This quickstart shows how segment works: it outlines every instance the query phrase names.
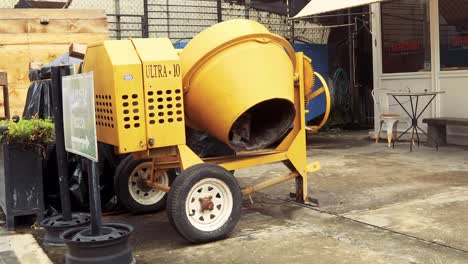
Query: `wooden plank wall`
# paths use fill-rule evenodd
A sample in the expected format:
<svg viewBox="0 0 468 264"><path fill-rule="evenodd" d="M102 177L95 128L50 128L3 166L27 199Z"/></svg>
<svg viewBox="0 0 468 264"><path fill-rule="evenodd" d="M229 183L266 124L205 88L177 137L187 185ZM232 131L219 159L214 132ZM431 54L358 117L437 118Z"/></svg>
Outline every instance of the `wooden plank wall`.
<svg viewBox="0 0 468 264"><path fill-rule="evenodd" d="M41 62L46 64L68 51L70 44L75 43L87 44L108 39L108 31L106 15L103 10L57 9L1 9L0 14L0 71L6 71L8 75L11 115L17 114L21 116L24 108L28 88L30 84L28 75L30 62ZM0 117L3 111L3 99L0 99ZM49 22L47 24L41 23L41 19Z"/></svg>

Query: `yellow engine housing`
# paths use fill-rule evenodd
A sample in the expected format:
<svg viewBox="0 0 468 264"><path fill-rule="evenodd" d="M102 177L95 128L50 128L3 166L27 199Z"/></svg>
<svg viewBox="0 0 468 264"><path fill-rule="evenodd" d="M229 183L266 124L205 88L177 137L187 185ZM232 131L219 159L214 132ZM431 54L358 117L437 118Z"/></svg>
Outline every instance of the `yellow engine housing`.
<svg viewBox="0 0 468 264"><path fill-rule="evenodd" d="M184 109L181 71L179 58L169 39L165 38L151 39L111 40L89 46L86 55L83 68L84 72L94 71L96 121L97 137L98 141L117 146L118 153L130 153L155 148L185 144L185 130Z"/></svg>

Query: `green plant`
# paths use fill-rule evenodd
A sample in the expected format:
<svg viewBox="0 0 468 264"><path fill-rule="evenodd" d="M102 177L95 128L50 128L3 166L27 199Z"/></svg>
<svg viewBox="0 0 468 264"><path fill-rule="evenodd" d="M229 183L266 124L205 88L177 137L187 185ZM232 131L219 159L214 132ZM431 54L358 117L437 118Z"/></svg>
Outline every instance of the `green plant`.
<svg viewBox="0 0 468 264"><path fill-rule="evenodd" d="M8 129L4 132L0 134L0 142L10 144L15 143L32 144L36 144L45 145L54 142L55 138L55 134L54 125L51 119L31 119L27 120L23 119L17 122L14 122L10 120L6 120L0 121L0 127L5 125Z"/></svg>

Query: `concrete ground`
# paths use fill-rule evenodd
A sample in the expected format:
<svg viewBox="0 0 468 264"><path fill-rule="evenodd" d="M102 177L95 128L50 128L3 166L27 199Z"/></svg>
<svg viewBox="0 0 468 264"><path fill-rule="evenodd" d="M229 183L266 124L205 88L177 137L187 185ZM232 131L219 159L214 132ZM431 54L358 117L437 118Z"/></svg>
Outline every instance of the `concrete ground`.
<svg viewBox="0 0 468 264"><path fill-rule="evenodd" d="M243 215L232 235L223 241L200 245L191 245L178 236L166 219L165 212L138 216L126 214L105 217L105 221L127 221L136 228L131 243L138 263L312 263L384 263L439 264L468 263L468 148L454 147L444 147L437 150L421 146L410 154L409 143L398 143L394 150L383 144L375 144L368 139L367 132L335 132L309 137L309 161L319 160L323 170L309 175L309 185L312 197L319 200L320 206L316 208L292 203L287 196L294 190L294 181L287 182L252 195L253 205L247 197L244 201ZM235 175L243 187L288 171L281 163L236 171ZM45 251L54 263L63 263L65 250L45 247Z"/></svg>
<svg viewBox="0 0 468 264"><path fill-rule="evenodd" d="M50 264L52 263L48 257L44 252L37 242L35 238L30 234L14 234L10 232L7 232L2 229L0 232L0 264L25 264L29 263L42 264Z"/></svg>

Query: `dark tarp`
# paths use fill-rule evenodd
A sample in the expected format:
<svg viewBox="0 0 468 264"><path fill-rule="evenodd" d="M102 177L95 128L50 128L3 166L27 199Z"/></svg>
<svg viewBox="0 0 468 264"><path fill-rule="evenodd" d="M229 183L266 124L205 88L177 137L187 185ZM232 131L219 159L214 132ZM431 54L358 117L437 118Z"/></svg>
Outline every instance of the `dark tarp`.
<svg viewBox="0 0 468 264"><path fill-rule="evenodd" d="M49 64L39 69L30 70L29 75L31 82L27 95L23 116L24 119L39 118L44 119L49 118L53 119L53 106L51 84L51 68L55 66L75 64L80 64L82 60L70 57L65 53ZM71 196L72 210L87 210L89 205L88 199L87 173L82 164L81 157L73 154L68 154L69 187ZM114 195L113 186L113 175L120 157L114 154L114 147L99 143L98 148L99 158L100 162L98 164L101 182L101 196L104 209L115 206L111 201ZM49 145L47 152L47 158L44 162L44 187L45 201L49 214L53 214L60 209L60 202L56 152L55 145Z"/></svg>

